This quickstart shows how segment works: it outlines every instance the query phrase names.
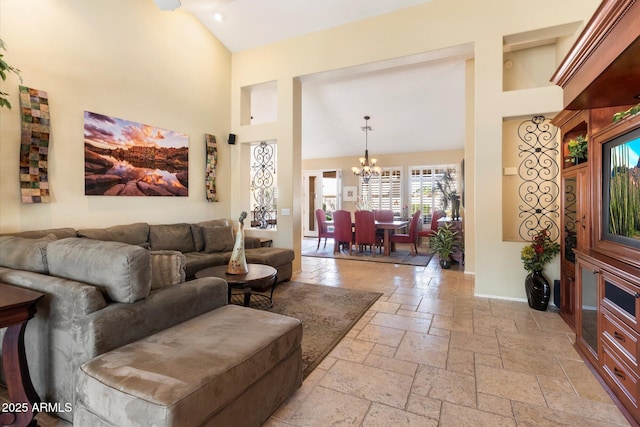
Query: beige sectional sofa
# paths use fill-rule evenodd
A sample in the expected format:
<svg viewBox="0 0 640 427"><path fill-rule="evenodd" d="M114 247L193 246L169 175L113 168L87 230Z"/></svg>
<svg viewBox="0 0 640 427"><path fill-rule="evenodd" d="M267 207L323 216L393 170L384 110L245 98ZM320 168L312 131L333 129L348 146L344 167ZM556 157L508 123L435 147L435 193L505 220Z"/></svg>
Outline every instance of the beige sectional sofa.
<svg viewBox="0 0 640 427"><path fill-rule="evenodd" d="M190 224L185 223L171 224L157 224L137 223L106 228L82 229L76 230L77 236L107 241L118 241L147 248L152 251L169 250L179 251L186 256L186 273L187 279L193 278L195 273L205 267L228 264L235 240L233 223L225 218ZM294 255L293 250L280 248L262 247L259 238L245 237L245 250L248 263L267 264L276 268L279 282L287 281L291 278Z"/></svg>
<svg viewBox="0 0 640 427"><path fill-rule="evenodd" d="M74 413L64 409L76 404L75 377L80 366L96 357L226 306L227 286L225 280L214 278L190 279L199 269L228 262L233 243L233 231L225 219L195 224L152 225L141 223L98 229L77 230L70 228L43 230L0 236L0 282L36 290L46 295L38 304L36 315L28 324L25 336L28 365L35 388L42 400L56 404L62 410L56 415L71 422ZM247 238L247 262L270 264L277 269L279 281L290 279L293 251L259 246L259 239ZM300 339L286 341L291 348L285 351L293 381L279 382L271 384L284 399L301 385ZM256 396L256 388L263 378L269 378L271 368L265 365L264 369L243 380L244 389L238 389L236 396L225 396L226 401L213 406L220 411L242 396ZM251 317L256 310L238 307L247 311L242 315ZM212 336L208 346L217 347L216 336ZM238 354L238 358L246 361L252 355ZM212 357L210 364L215 365L221 362ZM216 325L209 325L209 330L216 330ZM274 410L276 406L263 409Z"/></svg>

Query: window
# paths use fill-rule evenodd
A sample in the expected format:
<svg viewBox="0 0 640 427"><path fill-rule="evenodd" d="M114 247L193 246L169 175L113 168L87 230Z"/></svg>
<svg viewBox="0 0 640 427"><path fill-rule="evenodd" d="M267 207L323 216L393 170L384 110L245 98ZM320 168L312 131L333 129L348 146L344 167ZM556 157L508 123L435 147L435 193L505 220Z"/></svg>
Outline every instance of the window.
<svg viewBox="0 0 640 427"><path fill-rule="evenodd" d="M277 217L276 158L277 151L275 143L268 143L264 141L251 147L251 163L250 167L251 179L250 189L251 191L251 228L267 229L275 228Z"/></svg>
<svg viewBox="0 0 640 427"><path fill-rule="evenodd" d="M436 166L410 167L410 192L411 196L409 210L409 214L421 209L424 223L430 223L432 215L435 210L445 210L450 208L450 202L446 200L439 186L444 188L447 193L457 192L457 170L455 166Z"/></svg>
<svg viewBox="0 0 640 427"><path fill-rule="evenodd" d="M402 173L400 168L383 168L381 175L371 177L368 183L360 182L360 194L368 200L369 204L369 209L374 210L393 210L396 216L401 216L402 212Z"/></svg>

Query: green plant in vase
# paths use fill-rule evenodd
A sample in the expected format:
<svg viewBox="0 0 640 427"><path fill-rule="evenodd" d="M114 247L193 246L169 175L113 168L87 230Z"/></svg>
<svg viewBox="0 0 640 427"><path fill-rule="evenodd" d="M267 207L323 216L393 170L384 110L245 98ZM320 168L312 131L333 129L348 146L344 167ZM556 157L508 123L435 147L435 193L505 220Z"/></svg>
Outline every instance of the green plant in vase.
<svg viewBox="0 0 640 427"><path fill-rule="evenodd" d="M567 145L569 153L570 159L573 164L582 163L582 161L586 160L587 156L588 142L586 136L581 135L573 139L569 140Z"/></svg>

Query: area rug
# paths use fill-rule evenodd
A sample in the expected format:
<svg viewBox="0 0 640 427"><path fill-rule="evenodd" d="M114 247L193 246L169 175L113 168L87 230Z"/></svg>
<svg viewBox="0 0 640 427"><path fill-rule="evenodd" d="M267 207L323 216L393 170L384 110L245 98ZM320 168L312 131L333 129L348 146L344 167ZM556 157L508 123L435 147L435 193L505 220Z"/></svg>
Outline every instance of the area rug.
<svg viewBox="0 0 640 427"><path fill-rule="evenodd" d="M381 293L294 282L283 282L276 286L273 297L274 305L269 311L300 319L303 326L302 350L303 356L303 378L307 377L348 332L382 294Z"/></svg>
<svg viewBox="0 0 640 427"><path fill-rule="evenodd" d="M418 266L427 266L433 255L428 253L424 247L419 247L418 255L412 256L410 249L410 245L396 244L396 251L391 252L391 256L385 256L377 251L375 255L370 250L366 250L360 253L354 248L350 256L347 249L333 254L333 243L330 239L324 248L324 238L320 246L316 251L317 239L308 239L303 242L302 249L302 256L326 258L343 259L371 262L391 263Z"/></svg>

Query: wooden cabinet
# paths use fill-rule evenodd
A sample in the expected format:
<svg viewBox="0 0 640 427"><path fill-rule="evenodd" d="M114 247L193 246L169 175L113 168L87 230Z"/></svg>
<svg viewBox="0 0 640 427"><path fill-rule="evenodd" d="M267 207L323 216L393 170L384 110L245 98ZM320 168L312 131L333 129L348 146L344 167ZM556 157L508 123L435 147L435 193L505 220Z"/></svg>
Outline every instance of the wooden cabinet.
<svg viewBox="0 0 640 427"><path fill-rule="evenodd" d="M603 240L603 224L609 216L603 204L603 187L609 176L604 171L603 146L613 137L636 128L639 118L629 118L613 126L612 120L615 113L624 111L637 104L640 97L640 0L603 0L572 48L550 80L563 88L565 109L552 120L560 128L562 153L561 188L561 315L576 333L576 347L610 389L631 423L640 424L640 370L638 365L640 328L638 324L640 313L640 249L637 244L624 245ZM583 163L570 161L569 142L579 136L587 137L587 160Z"/></svg>
<svg viewBox="0 0 640 427"><path fill-rule="evenodd" d="M612 115L619 110L618 106L588 110L574 111L565 110L553 119L553 124L559 127L561 135L561 152L562 156L561 173L561 255L560 314L570 327L575 328L576 323L575 302L575 273L576 269L574 249L587 250L592 246L591 237L592 233L591 168L589 160L592 149L590 141L592 135L610 123ZM587 155L582 159L576 160L571 157L569 150L569 143L581 137L587 139Z"/></svg>
<svg viewBox="0 0 640 427"><path fill-rule="evenodd" d="M638 363L640 328L640 269L593 251L582 252L576 249L576 282L577 286L576 301L576 346L597 371L629 413L635 420L640 419L640 370Z"/></svg>

